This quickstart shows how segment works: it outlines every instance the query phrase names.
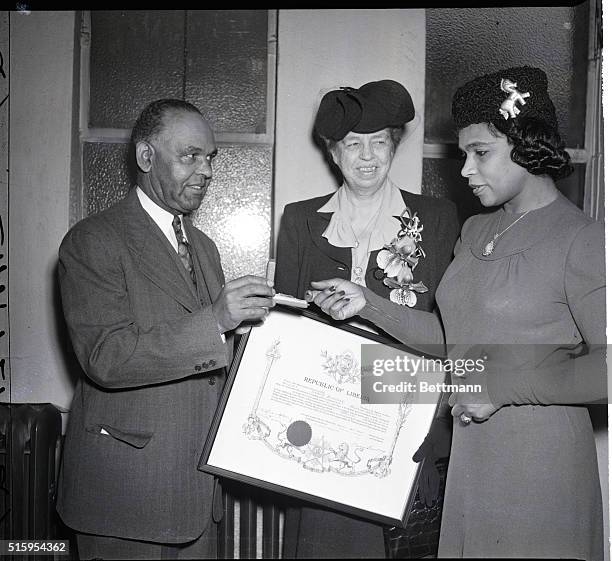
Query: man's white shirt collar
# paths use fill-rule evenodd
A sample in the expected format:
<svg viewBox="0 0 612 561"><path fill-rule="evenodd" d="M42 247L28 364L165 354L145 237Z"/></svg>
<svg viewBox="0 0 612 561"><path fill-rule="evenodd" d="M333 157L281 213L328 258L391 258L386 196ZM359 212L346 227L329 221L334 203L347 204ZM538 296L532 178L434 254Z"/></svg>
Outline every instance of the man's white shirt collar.
<svg viewBox="0 0 612 561"><path fill-rule="evenodd" d="M174 250L178 252L178 243L172 224L174 217L174 215L162 208L150 199L150 197L138 186L136 186L136 192L142 207L153 220L171 244ZM183 235L187 238L184 225L183 216L180 214L180 218L183 231Z"/></svg>

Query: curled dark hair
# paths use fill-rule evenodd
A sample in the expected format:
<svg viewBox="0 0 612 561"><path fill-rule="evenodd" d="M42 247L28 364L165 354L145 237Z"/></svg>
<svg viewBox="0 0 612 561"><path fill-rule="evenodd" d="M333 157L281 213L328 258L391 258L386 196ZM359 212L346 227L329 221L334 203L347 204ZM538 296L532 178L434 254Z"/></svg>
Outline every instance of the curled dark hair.
<svg viewBox="0 0 612 561"><path fill-rule="evenodd" d="M511 158L515 163L524 168L533 175L547 175L555 181L569 176L574 170L564 144L557 130L541 120L525 118L514 120L504 133L498 130L494 125L490 124L490 128L495 135L505 134L512 145Z"/></svg>
<svg viewBox="0 0 612 561"><path fill-rule="evenodd" d="M184 111L194 113L202 116L201 112L192 104L183 100L177 99L161 99L151 103L145 107L137 119L132 131L131 140L134 145L141 141L149 141L159 134L163 128L165 115L171 111Z"/></svg>

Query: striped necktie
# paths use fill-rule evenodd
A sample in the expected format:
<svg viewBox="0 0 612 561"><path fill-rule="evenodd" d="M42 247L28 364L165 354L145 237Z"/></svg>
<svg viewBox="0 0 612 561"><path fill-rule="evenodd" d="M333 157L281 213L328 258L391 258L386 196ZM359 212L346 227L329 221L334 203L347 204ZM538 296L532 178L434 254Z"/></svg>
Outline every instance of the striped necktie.
<svg viewBox="0 0 612 561"><path fill-rule="evenodd" d="M179 215L175 215L172 224L178 243L178 254L185 268L188 272L195 286L197 286L196 282L196 278L190 247L183 233L180 217Z"/></svg>

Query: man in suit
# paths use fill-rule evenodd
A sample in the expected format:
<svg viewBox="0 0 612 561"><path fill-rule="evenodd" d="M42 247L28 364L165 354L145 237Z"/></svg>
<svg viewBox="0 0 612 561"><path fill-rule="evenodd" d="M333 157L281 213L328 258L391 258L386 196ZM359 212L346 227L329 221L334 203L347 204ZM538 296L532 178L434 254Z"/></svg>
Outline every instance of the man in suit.
<svg viewBox="0 0 612 561"><path fill-rule="evenodd" d="M225 368L231 357L231 332L243 323L262 320L273 305L271 283L260 277L248 276L225 283L216 244L191 224L185 216L200 206L212 177L212 162L217 152L213 132L197 108L181 100L159 100L144 108L131 133L138 168L136 185L123 200L105 211L82 220L69 231L60 247L59 273L63 307L73 346L85 375L77 382L64 447L57 506L64 523L76 530L80 559L216 558L216 525L222 514L220 490L214 478L196 469L224 381Z"/></svg>

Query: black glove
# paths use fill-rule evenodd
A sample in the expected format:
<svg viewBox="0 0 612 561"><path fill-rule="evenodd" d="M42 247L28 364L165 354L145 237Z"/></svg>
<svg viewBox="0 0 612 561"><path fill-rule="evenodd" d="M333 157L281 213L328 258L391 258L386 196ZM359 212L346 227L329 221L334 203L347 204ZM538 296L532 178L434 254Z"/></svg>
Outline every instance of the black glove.
<svg viewBox="0 0 612 561"><path fill-rule="evenodd" d="M444 419L436 417L432 423L430 430L423 442L411 459L415 462L423 462L421 472L419 483L419 493L421 498L425 503L429 507L433 506L438 497L440 485L440 475L434 462L441 458L449 457L452 431L452 426Z"/></svg>

